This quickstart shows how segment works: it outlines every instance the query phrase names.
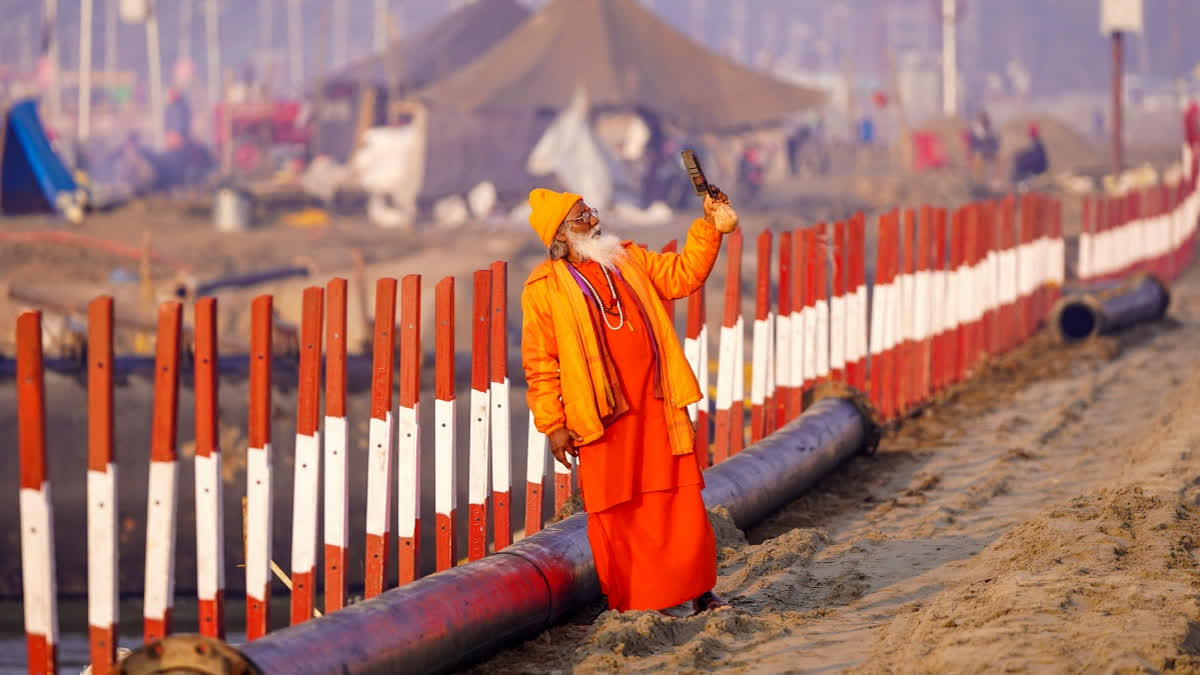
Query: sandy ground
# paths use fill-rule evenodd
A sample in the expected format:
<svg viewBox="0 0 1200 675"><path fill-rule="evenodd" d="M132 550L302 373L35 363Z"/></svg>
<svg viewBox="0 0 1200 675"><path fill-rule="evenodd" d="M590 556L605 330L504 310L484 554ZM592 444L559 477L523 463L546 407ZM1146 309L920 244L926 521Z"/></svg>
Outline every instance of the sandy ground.
<svg viewBox="0 0 1200 675"><path fill-rule="evenodd" d="M994 364L987 373L884 439L877 456L857 458L810 493L744 535L715 512L720 552L718 590L737 610L702 617L672 618L649 612L587 612L477 668L477 672L701 671L768 672L853 671L871 672L1084 671L1200 671L1200 566L1193 550L1200 542L1200 417L1194 412L1200 401L1200 272L1195 269L1176 287L1169 320L1082 347L1060 348L1043 335Z"/></svg>

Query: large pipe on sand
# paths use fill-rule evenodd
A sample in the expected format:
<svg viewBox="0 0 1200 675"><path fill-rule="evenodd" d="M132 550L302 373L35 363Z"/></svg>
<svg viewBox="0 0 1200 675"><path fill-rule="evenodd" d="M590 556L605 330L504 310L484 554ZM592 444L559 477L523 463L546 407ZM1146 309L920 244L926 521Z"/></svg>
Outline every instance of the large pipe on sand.
<svg viewBox="0 0 1200 675"><path fill-rule="evenodd" d="M187 666L200 673L235 672L291 673L443 672L466 666L551 627L561 616L598 598L600 591L586 534L586 514L577 514L483 559L427 577L323 617L280 630L232 650L183 648L205 638L192 635L171 636L141 648L122 663L121 673L162 672L167 654L204 653ZM704 500L709 507L725 506L739 528L749 528L791 501L852 455L874 449L879 430L861 396L852 393L819 399L804 414L774 434L705 472Z"/></svg>
<svg viewBox="0 0 1200 675"><path fill-rule="evenodd" d="M1158 320L1165 315L1170 299L1169 289L1153 275L1145 274L1136 277L1125 283L1097 291L1083 292L1062 298L1051 313L1051 326L1062 343L1074 343L1099 335L1115 332L1140 322Z"/></svg>

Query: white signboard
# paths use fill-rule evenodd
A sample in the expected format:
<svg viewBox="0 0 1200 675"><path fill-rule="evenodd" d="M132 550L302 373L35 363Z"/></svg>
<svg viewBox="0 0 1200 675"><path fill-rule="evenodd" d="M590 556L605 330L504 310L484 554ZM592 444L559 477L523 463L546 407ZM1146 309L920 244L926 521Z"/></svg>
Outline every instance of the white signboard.
<svg viewBox="0 0 1200 675"><path fill-rule="evenodd" d="M1108 35L1117 31L1136 33L1141 33L1143 22L1143 0L1100 0L1101 8L1100 30L1103 35Z"/></svg>

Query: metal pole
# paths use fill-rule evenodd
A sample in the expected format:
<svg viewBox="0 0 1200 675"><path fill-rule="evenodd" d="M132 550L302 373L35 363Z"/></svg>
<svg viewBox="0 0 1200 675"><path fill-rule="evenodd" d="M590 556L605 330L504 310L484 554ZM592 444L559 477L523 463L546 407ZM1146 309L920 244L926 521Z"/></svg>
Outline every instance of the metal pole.
<svg viewBox="0 0 1200 675"><path fill-rule="evenodd" d="M208 104L210 108L222 101L222 87L220 65L219 38L219 0L207 0L205 16L205 32L207 71L206 75ZM214 128L214 138L218 135Z"/></svg>
<svg viewBox="0 0 1200 675"><path fill-rule="evenodd" d="M90 133L90 109L91 89L93 0L81 0L80 37L80 52L78 94L78 126L77 133L79 142L87 139Z"/></svg>
<svg viewBox="0 0 1200 675"><path fill-rule="evenodd" d="M117 0L105 0L105 50L104 67L111 78L117 67L117 45L118 15Z"/></svg>
<svg viewBox="0 0 1200 675"><path fill-rule="evenodd" d="M1123 93L1123 39L1121 31L1112 31L1112 160L1113 164L1112 169L1114 175L1121 172L1123 165L1123 122L1122 115Z"/></svg>
<svg viewBox="0 0 1200 675"><path fill-rule="evenodd" d="M942 43L943 111L945 116L952 117L957 116L957 49L956 18L957 0L942 0Z"/></svg>
<svg viewBox="0 0 1200 675"><path fill-rule="evenodd" d="M164 140L163 100L161 62L158 22L156 7L152 5L145 21L146 38L148 55L148 62L152 139L155 148L162 149Z"/></svg>
<svg viewBox="0 0 1200 675"><path fill-rule="evenodd" d="M300 0L289 0L287 7L289 67L289 73L292 79L293 86L298 90L303 90L304 66L301 50L301 11Z"/></svg>
<svg viewBox="0 0 1200 675"><path fill-rule="evenodd" d="M58 119L61 113L61 93L59 87L59 73L57 27L57 0L45 0L44 9L44 27L48 34L47 58L49 62L50 80L47 96L49 125L52 128L57 128Z"/></svg>
<svg viewBox="0 0 1200 675"><path fill-rule="evenodd" d="M374 52L381 52L386 48L388 40L388 0L374 0L374 17L373 24Z"/></svg>

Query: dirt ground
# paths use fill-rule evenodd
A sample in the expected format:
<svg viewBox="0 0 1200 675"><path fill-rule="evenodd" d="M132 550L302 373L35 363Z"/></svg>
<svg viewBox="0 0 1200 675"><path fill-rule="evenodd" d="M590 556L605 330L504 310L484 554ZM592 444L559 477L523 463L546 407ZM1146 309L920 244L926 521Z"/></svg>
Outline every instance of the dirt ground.
<svg viewBox="0 0 1200 675"><path fill-rule="evenodd" d="M651 612L584 614L478 667L475 672L727 671L732 672L975 672L984 670L1078 672L1200 672L1200 496L1200 417L1194 413L1200 399L1200 272L1194 269L1175 288L1169 319L1078 348L1057 347L1044 334L992 365L988 372L885 438L877 455L857 458L807 495L745 534L714 512L720 555L718 591L731 601L736 611L675 619Z"/></svg>

